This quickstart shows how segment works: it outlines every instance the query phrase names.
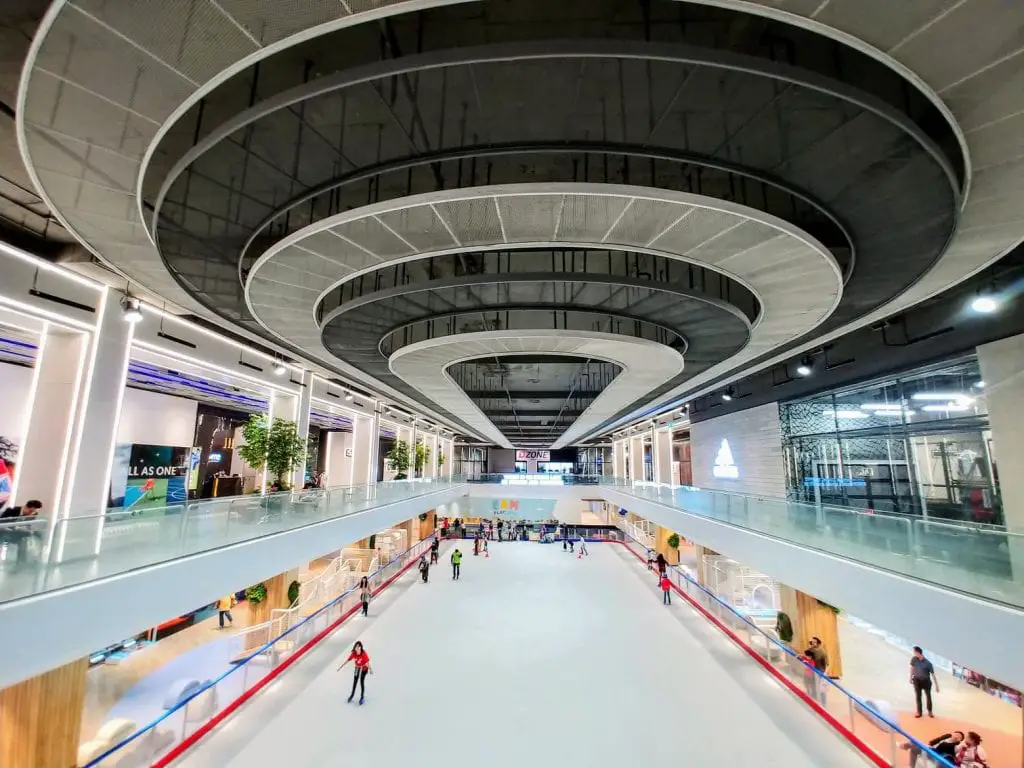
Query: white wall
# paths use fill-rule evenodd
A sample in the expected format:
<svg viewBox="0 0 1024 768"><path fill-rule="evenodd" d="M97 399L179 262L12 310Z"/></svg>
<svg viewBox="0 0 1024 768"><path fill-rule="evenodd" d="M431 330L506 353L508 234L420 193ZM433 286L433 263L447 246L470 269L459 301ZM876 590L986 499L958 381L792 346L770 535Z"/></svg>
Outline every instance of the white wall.
<svg viewBox="0 0 1024 768"><path fill-rule="evenodd" d="M196 401L130 388L125 391L118 427L117 442L158 445L192 446L194 438L197 406ZM20 442L23 436L33 374L33 369L0 362L0 394L5 405L0 410L0 435Z"/></svg>
<svg viewBox="0 0 1024 768"><path fill-rule="evenodd" d="M692 424L690 432L692 459L693 483L697 487L738 492L748 494L781 498L786 496L786 484L778 403L770 403L764 405ZM735 479L716 476L714 472L715 459L722 447L723 440L728 443L738 475Z"/></svg>
<svg viewBox="0 0 1024 768"><path fill-rule="evenodd" d="M977 347L977 352L983 379L994 447L994 458L1000 470L999 475L1000 490L1007 528L1024 531L1024 473L1017 471L1024 461L1024 410L1021 406L1024 401L1024 334Z"/></svg>
<svg viewBox="0 0 1024 768"><path fill-rule="evenodd" d="M26 367L4 363L0 363L0 396L4 405L0 410L0 435L12 440L20 445L23 439L27 417L27 411L33 374L33 369Z"/></svg>
<svg viewBox="0 0 1024 768"><path fill-rule="evenodd" d="M331 431L326 433L325 448L325 482L328 487L348 485L353 484L354 456L346 456L346 451L354 451L353 434L346 432Z"/></svg>
<svg viewBox="0 0 1024 768"><path fill-rule="evenodd" d="M183 398L130 388L125 391L118 429L117 443L128 443L152 445L192 446L195 438L197 402Z"/></svg>

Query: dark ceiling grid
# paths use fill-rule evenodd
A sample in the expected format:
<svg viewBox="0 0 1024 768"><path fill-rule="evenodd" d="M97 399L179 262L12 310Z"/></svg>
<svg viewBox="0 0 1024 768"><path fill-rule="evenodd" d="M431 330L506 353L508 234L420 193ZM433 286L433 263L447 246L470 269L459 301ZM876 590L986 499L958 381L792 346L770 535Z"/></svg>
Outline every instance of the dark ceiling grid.
<svg viewBox="0 0 1024 768"><path fill-rule="evenodd" d="M481 44L557 47L555 40L571 38L578 48L604 37L655 53L659 44L701 46L709 61L632 60L622 55L458 64L379 78L294 104L242 127L190 164L170 187L155 230L165 260L191 294L218 313L263 334L242 300L241 287L250 262L280 237L341 210L446 186L524 181L596 180L689 190L767 210L823 240L847 271L847 292L829 327L857 317L903 289L932 262L952 230L963 163L949 127L923 95L881 64L814 33L737 12L670 2L623 2L595 11L593 3L567 0L556 7L539 0L513 0L434 9L340 31L274 56L218 88L179 121L159 148L142 184L149 204L178 157L233 115L293 86L374 62L392 62ZM830 85L825 89L721 69L719 58L733 54L753 55L766 68L791 65ZM635 296L633 286L617 288L635 314L667 312L656 292ZM719 363L725 350L710 348L705 359L694 346L686 371ZM465 286L451 309L482 305L483 289ZM689 341L692 316L682 311L671 320ZM842 97L860 88L861 105L877 100L882 109L865 110ZM348 322L366 332L380 321L351 317ZM585 284L576 282L569 300L584 300ZM559 290L540 282L541 300Z"/></svg>

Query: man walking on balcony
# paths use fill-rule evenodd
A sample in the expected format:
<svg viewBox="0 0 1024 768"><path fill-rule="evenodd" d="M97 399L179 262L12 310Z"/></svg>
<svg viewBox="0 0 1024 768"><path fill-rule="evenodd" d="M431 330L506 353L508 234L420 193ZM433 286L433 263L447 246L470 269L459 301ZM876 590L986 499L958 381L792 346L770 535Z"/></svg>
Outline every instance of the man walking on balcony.
<svg viewBox="0 0 1024 768"><path fill-rule="evenodd" d="M922 693L924 694L928 716L933 718L932 686L933 682L936 695L939 691L939 684L932 664L924 655L921 647L915 645L910 663L910 681L914 689L916 708L916 718L922 718Z"/></svg>

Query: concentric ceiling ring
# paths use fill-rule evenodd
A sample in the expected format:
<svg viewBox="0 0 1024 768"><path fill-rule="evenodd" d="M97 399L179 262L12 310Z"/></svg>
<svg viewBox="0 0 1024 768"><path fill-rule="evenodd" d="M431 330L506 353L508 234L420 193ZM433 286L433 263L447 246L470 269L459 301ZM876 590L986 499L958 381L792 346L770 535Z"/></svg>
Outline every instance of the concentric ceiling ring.
<svg viewBox="0 0 1024 768"><path fill-rule="evenodd" d="M817 327L832 311L842 295L842 276L831 254L821 244L785 223L753 209L684 193L606 184L517 185L444 191L360 208L328 219L285 238L262 255L249 274L245 290L251 313L273 334L289 342L327 354L314 308L337 285L383 266L442 253L549 246L617 249L650 253L711 268L746 286L757 297L763 311L752 327L749 343L730 363L735 364L767 352ZM714 375L721 364L699 373L698 379Z"/></svg>
<svg viewBox="0 0 1024 768"><path fill-rule="evenodd" d="M572 444L579 436L596 427L641 396L677 376L683 369L683 357L669 347L645 340L598 333L538 330L534 331L502 331L466 334L421 342L404 347L390 357L390 366L395 375L495 444L510 448L511 444L449 375L446 369L456 363L477 358L539 353L601 360L618 364L623 369L552 447L557 448Z"/></svg>

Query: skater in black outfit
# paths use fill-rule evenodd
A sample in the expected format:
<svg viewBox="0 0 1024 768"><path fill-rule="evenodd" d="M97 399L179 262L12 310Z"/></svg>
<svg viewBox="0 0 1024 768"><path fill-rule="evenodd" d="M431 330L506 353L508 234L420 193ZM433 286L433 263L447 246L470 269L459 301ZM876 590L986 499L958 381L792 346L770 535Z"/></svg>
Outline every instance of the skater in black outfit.
<svg viewBox="0 0 1024 768"><path fill-rule="evenodd" d="M438 563L439 553L439 541L435 538L431 545L430 550L430 564L434 565Z"/></svg>
<svg viewBox="0 0 1024 768"><path fill-rule="evenodd" d="M418 566L421 576L423 583L428 583L428 579L429 565L425 556L421 556Z"/></svg>
<svg viewBox="0 0 1024 768"><path fill-rule="evenodd" d="M360 688L360 694L359 705L364 704L365 698L365 681L367 674L373 673L370 664L370 658L366 652L361 641L356 641L351 652L347 658L337 669L339 671L350 662L354 662L354 674L352 688L350 695L347 700L350 704L353 699L356 691L357 684Z"/></svg>
<svg viewBox="0 0 1024 768"><path fill-rule="evenodd" d="M372 590L370 589L367 577L363 577L360 582L359 589L359 597L361 604L362 616L368 616L368 608L370 600L372 596Z"/></svg>

